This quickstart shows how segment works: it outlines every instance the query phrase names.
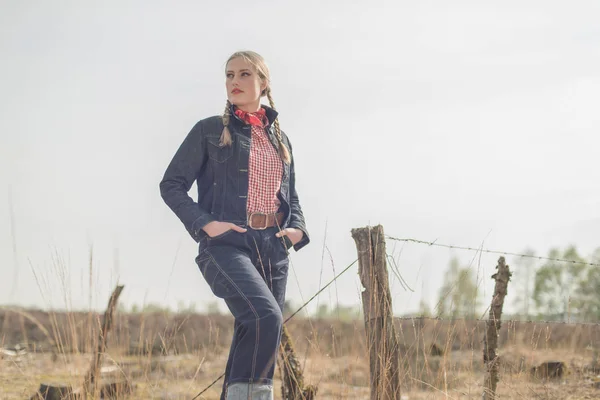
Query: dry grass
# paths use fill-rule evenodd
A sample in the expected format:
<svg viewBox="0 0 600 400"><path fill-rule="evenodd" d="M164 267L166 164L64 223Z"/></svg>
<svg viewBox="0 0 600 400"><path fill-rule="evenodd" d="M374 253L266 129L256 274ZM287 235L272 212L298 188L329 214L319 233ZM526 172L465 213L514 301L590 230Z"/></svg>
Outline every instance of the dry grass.
<svg viewBox="0 0 600 400"><path fill-rule="evenodd" d="M115 374L129 376L137 387L130 399L190 399L222 373L225 364L231 333L232 319L227 316L147 314L125 315L118 314L103 365L119 365L120 371ZM573 399L600 398L600 390L591 387L595 374L585 368L593 362L594 353L591 349L600 346L600 327L591 326L504 323L500 339L501 372L498 390L502 399ZM0 310L0 321L6 321L0 333L0 346L6 347L27 341L31 352L19 359L7 357L0 361L0 399L25 399L30 397L42 382L59 382L80 385L89 366L96 332L98 316L85 313L47 313L39 311L27 311L28 318L18 319L19 313ZM410 399L481 399L483 372L481 341L485 324L469 321L397 320L400 344L403 397ZM369 372L362 320L348 322L298 319L288 323L298 354L304 364L305 383L319 385L318 399L369 399ZM541 381L531 378L529 369L547 360L561 360L569 366L569 373L559 380ZM206 399L219 399L220 382L201 398ZM277 399L280 383L277 376ZM437 349L431 351L434 342Z"/></svg>

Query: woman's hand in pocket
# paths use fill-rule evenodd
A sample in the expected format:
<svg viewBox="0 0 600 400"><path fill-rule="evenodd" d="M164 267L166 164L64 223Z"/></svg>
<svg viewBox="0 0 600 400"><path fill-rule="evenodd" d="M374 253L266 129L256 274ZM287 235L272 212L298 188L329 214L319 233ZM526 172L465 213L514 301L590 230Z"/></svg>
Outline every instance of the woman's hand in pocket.
<svg viewBox="0 0 600 400"><path fill-rule="evenodd" d="M216 221L212 221L206 225L202 228L207 234L211 238L221 235L230 230L233 230L237 232L244 233L248 230L232 223L226 222Z"/></svg>
<svg viewBox="0 0 600 400"><path fill-rule="evenodd" d="M280 238L284 236L287 236L290 240L293 245L295 245L303 239L304 233L302 230L294 228L286 228L276 233L276 237Z"/></svg>

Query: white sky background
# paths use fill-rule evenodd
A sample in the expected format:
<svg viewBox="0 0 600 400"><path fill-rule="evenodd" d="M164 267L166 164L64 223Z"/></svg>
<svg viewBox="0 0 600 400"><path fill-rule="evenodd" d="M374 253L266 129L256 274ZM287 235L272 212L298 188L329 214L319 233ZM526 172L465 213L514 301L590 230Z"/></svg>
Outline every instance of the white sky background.
<svg viewBox="0 0 600 400"><path fill-rule="evenodd" d="M519 252L529 245L544 256L551 246L577 245L585 256L600 245L600 170L598 160L600 112L600 5L597 1L407 2L344 1L291 3L258 1L248 2L130 2L22 1L0 1L0 303L44 307L88 307L89 245L94 247L92 306L103 309L116 280L126 285L122 297L125 304L155 302L176 308L179 301L196 303L199 309L214 298L193 261L198 247L159 196L158 184L171 157L196 120L221 112L225 103L223 64L233 51L250 48L264 55L271 69L273 90L282 126L292 140L297 166L298 189L313 243L293 256L287 296L298 304L318 290L320 274L324 283L357 257L350 229L382 223L387 234L461 245ZM468 265L475 254L409 244L395 248L401 272L415 292L407 292L392 278L395 313L414 312L422 295L433 307L442 276L452 254ZM320 303L360 305L356 267L320 298ZM475 265L487 304L497 255L483 255ZM11 231L9 198L12 196L15 232Z"/></svg>

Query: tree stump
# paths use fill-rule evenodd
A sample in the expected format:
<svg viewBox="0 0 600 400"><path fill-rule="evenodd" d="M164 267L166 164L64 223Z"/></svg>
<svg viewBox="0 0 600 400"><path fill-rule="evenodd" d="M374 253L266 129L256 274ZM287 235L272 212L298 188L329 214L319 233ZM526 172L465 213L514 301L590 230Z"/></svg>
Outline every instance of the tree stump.
<svg viewBox="0 0 600 400"><path fill-rule="evenodd" d="M123 396L131 394L133 391L133 385L126 379L119 379L117 380L112 380L103 382L100 386L100 398L105 399L119 399L123 398Z"/></svg>
<svg viewBox="0 0 600 400"><path fill-rule="evenodd" d="M30 400L79 400L83 399L83 397L80 389L74 389L69 385L60 385L56 384L42 383L36 394L32 396Z"/></svg>

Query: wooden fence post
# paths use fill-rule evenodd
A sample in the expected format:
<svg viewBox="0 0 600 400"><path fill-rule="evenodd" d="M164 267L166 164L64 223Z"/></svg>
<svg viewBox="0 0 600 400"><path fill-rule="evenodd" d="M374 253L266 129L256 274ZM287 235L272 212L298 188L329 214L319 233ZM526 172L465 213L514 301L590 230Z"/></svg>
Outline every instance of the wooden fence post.
<svg viewBox="0 0 600 400"><path fill-rule="evenodd" d="M505 297L507 293L507 286L511 276L508 264L506 265L504 257L500 257L496 267L497 271L492 277L496 282L493 296L489 313L489 318L487 322L487 330L484 337L483 358L486 369L484 383L483 400L492 400L496 399L496 388L499 380L498 373L498 360L496 352L498 344L498 335L501 325L501 315Z"/></svg>
<svg viewBox="0 0 600 400"><path fill-rule="evenodd" d="M132 387L127 379L123 380L110 381L101 386L98 384L101 373L101 367L102 359L107 347L107 340L108 334L112 327L113 317L114 311L119 297L124 287L123 285L119 285L115 289L110 297L108 305L103 318L98 344L96 351L93 355L93 359L89 370L84 379L83 388L79 387L74 388L70 385L61 385L41 383L39 390L30 400L80 400L88 398L98 399L103 398L118 398L118 394L126 394L132 392ZM41 329L45 330L42 326Z"/></svg>
<svg viewBox="0 0 600 400"><path fill-rule="evenodd" d="M282 377L282 400L315 400L317 392L317 387L312 385L305 386L303 374L300 361L295 352L292 339L289 334L287 327L284 324L282 332L280 358L282 362L279 365Z"/></svg>
<svg viewBox="0 0 600 400"><path fill-rule="evenodd" d="M362 296L366 333L370 359L371 400L400 400L399 357L398 338L395 331L393 320L392 304L389 286L387 269L385 240L383 226L379 226L353 229L351 233L357 247L360 279L364 289Z"/></svg>
<svg viewBox="0 0 600 400"><path fill-rule="evenodd" d="M120 295L124 287L123 285L118 285L114 290L109 300L107 308L105 312L99 336L97 349L93 356L93 358L90 369L85 379L84 386L84 394L87 396L91 395L94 399L99 397L100 388L98 384L99 373L102 359L107 347L107 340L109 331L112 329L113 315Z"/></svg>

